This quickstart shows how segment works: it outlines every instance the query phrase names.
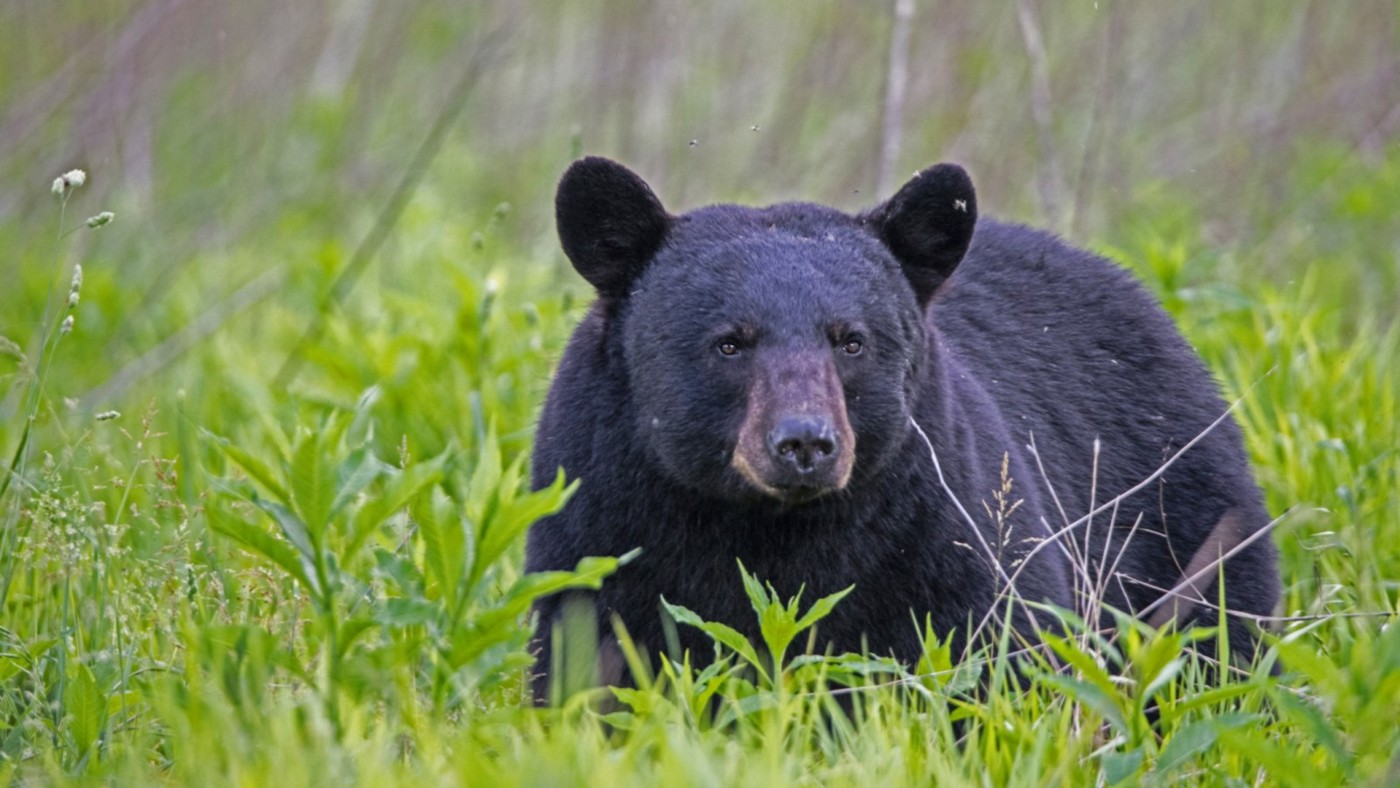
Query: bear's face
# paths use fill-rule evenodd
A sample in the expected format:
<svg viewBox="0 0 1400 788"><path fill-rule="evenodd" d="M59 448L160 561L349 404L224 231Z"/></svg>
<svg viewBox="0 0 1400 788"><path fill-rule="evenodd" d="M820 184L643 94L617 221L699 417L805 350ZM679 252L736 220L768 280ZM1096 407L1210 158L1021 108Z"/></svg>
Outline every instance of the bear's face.
<svg viewBox="0 0 1400 788"><path fill-rule="evenodd" d="M631 288L621 326L640 432L670 475L689 486L727 498L768 496L794 505L846 487L856 469L866 472L880 465L909 422L908 398L926 343L915 298L892 255L851 217L818 206L791 205L763 210L727 206L696 211L674 224L667 241Z"/></svg>
<svg viewBox="0 0 1400 788"><path fill-rule="evenodd" d="M577 269L598 289L611 331L619 331L640 435L667 474L688 487L729 500L772 499L783 505L800 505L860 482L885 466L909 430L911 402L928 351L922 309L965 251L976 215L971 186L962 170L945 165L915 179L887 204L856 218L818 205L787 204L761 209L718 206L669 217L644 182L621 166L599 158L576 162L561 183L557 204L561 241Z"/></svg>

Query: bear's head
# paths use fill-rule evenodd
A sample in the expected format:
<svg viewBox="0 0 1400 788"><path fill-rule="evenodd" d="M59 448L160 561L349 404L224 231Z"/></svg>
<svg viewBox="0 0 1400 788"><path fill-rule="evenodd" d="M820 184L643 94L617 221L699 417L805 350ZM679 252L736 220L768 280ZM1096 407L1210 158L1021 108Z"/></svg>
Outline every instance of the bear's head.
<svg viewBox="0 0 1400 788"><path fill-rule="evenodd" d="M676 216L668 214L645 181L611 160L589 157L578 161L563 175L556 198L557 225L563 248L578 272L597 289L610 338L622 352L640 434L670 476L693 489L728 500L769 499L794 507L858 483L881 470L908 435L911 410L929 354L924 309L964 256L976 222L976 203L971 181L959 166L944 163L919 173L889 201L857 217L815 204L791 203L756 209L723 204Z"/></svg>

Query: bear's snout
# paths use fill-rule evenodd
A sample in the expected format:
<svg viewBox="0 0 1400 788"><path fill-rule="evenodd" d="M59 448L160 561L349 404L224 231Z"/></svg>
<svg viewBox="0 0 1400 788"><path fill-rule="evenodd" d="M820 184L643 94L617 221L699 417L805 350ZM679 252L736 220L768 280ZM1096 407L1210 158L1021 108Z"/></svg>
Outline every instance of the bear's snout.
<svg viewBox="0 0 1400 788"><path fill-rule="evenodd" d="M840 377L827 354L801 353L789 357L771 358L761 364L749 394L746 417L739 431L731 465L748 483L765 494L787 503L801 503L846 487L853 467L855 438L849 421Z"/></svg>

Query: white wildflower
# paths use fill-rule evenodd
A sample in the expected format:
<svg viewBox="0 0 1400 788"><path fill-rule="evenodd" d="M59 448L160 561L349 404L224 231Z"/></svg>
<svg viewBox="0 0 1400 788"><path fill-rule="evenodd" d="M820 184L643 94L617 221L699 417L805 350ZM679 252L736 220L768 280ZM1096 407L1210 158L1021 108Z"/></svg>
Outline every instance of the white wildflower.
<svg viewBox="0 0 1400 788"><path fill-rule="evenodd" d="M82 170L78 169L74 169L55 179L52 185L52 190L55 195L61 198L66 197L69 190L78 188L84 184L86 179L86 173Z"/></svg>
<svg viewBox="0 0 1400 788"><path fill-rule="evenodd" d="M119 418L121 414L115 410L101 412L96 414L94 418L98 421L104 421L113 420Z"/></svg>
<svg viewBox="0 0 1400 788"><path fill-rule="evenodd" d="M74 324L74 315L68 315L64 320L60 327L60 335L66 335L72 331Z"/></svg>
<svg viewBox="0 0 1400 788"><path fill-rule="evenodd" d="M89 218L86 222L87 227L95 229L106 225L113 221L114 217L114 213L109 211L104 211L95 216Z"/></svg>

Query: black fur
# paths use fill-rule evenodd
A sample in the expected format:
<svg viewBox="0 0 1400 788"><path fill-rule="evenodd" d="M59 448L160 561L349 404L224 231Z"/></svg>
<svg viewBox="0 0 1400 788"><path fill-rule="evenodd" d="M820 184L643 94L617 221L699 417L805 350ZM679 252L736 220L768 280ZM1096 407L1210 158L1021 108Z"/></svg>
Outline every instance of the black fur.
<svg viewBox="0 0 1400 788"><path fill-rule="evenodd" d="M659 597L756 636L755 618L742 589L735 558L786 597L805 585L805 600L857 586L819 627L820 647L914 658L920 649L915 621L929 614L938 633L963 633L987 612L1002 586L997 573L1021 570L1015 586L1021 597L1074 607L1075 577L1061 549L1047 546L1021 568L1015 563L1065 522L1049 488L1071 520L1145 479L1227 410L1210 375L1155 301L1121 268L1033 229L977 220L972 183L960 167L942 164L915 178L887 203L859 217L801 202L756 209L722 204L670 218L638 176L605 159L584 159L563 176L558 203L559 232L569 256L602 297L577 328L560 364L539 424L533 467L536 485L552 481L559 467L582 485L562 513L537 523L529 533L526 570L568 569L584 556L643 552L604 583L593 602L601 632L618 615L635 641L654 655L667 650ZM1227 512L1250 534L1268 521L1234 422L1227 419L1178 460L1160 480L1074 533L1095 559L1106 553L1125 580L1109 582L1108 604L1139 611L1180 580L1183 567ZM793 407L749 397L756 377L795 357L827 359L812 369L838 376L856 455L847 484L796 505L760 490L734 466L737 436L750 408ZM1273 546L1262 538L1225 565L1229 607L1250 613L1269 614L1279 593ZM538 604L536 700L548 698L551 637L563 601L556 596ZM983 507L1001 486L1004 456L1018 506L1000 533ZM978 526L979 538L938 480L926 442L910 423L912 416L932 443L949 487ZM682 628L679 643L702 662L712 650L701 634ZM1251 629L1233 621L1232 647L1250 649ZM726 337L741 337L742 353L716 352ZM842 354L848 336L862 338L859 354ZM1043 475L1026 447L1033 437L1044 466ZM1215 617L1201 606L1194 619L1209 624ZM1216 601L1213 572L1204 597ZM1000 570L986 555L1001 552Z"/></svg>

